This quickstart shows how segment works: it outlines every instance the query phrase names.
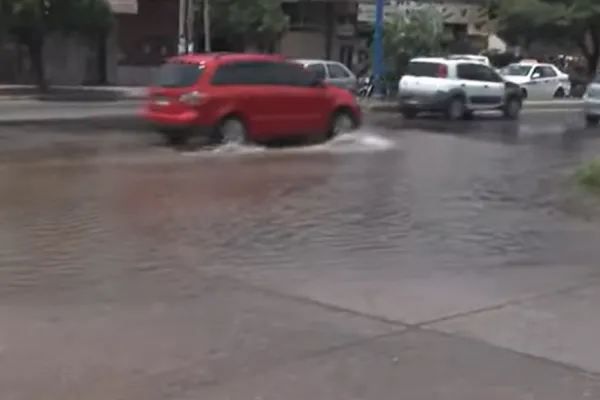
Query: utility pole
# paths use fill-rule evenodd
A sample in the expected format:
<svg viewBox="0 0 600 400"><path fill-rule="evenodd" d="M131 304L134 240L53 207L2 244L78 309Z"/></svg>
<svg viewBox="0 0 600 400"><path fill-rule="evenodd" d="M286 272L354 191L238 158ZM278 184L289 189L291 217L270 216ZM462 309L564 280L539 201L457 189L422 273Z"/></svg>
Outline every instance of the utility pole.
<svg viewBox="0 0 600 400"><path fill-rule="evenodd" d="M185 54L187 49L186 39L185 41L186 31L185 24L186 18L187 4L186 0L179 0L179 6L178 27L177 50L178 54Z"/></svg>
<svg viewBox="0 0 600 400"><path fill-rule="evenodd" d="M374 57L373 72L374 94L379 97L383 97L382 77L383 79L383 43L382 45L383 38L384 0L376 0L376 9L374 33L373 59Z"/></svg>
<svg viewBox="0 0 600 400"><path fill-rule="evenodd" d="M187 53L194 53L195 31L195 0L187 0L187 15L186 22L187 20L186 43L186 49Z"/></svg>
<svg viewBox="0 0 600 400"><path fill-rule="evenodd" d="M203 22L204 44L204 52L207 53L211 52L211 37L210 14L210 7L209 0L203 0Z"/></svg>

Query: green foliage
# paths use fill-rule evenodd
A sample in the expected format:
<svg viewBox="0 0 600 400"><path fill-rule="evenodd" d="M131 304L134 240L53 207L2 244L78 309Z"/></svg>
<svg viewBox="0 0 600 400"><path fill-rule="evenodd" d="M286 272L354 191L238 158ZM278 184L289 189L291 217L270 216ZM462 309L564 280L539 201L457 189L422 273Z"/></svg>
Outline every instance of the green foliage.
<svg viewBox="0 0 600 400"><path fill-rule="evenodd" d="M598 65L598 60L600 56L600 0L494 0L493 7L498 16L499 34L510 43L527 47L531 42L535 41L561 45L572 45L577 46L588 61L588 72L594 73Z"/></svg>
<svg viewBox="0 0 600 400"><path fill-rule="evenodd" d="M401 76L409 60L418 56L429 56L441 53L444 40L443 16L436 10L432 8L412 11L408 14L399 13L384 22L382 41L385 67L390 80Z"/></svg>
<svg viewBox="0 0 600 400"><path fill-rule="evenodd" d="M211 28L218 33L223 33L231 37L234 37L244 45L253 45L260 48L267 46L287 31L289 24L289 20L282 9L280 0L211 0L210 6L211 22Z"/></svg>
<svg viewBox="0 0 600 400"><path fill-rule="evenodd" d="M576 181L582 188L596 192L600 193L600 158L599 158L587 163L582 166L576 171L575 176Z"/></svg>
<svg viewBox="0 0 600 400"><path fill-rule="evenodd" d="M32 30L49 34L58 32L67 34L74 33L86 35L94 35L100 32L104 32L110 29L113 21L112 14L109 4L104 0L2 0L6 7L8 30L18 36L23 33Z"/></svg>

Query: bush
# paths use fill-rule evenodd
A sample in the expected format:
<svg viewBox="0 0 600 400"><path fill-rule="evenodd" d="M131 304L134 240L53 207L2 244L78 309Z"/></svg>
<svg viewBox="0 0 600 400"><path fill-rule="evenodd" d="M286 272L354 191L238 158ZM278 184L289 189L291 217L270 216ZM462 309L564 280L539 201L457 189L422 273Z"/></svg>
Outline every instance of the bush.
<svg viewBox="0 0 600 400"><path fill-rule="evenodd" d="M593 191L600 193L600 157L594 160L585 164L578 169L575 174L575 178L578 184L585 189Z"/></svg>

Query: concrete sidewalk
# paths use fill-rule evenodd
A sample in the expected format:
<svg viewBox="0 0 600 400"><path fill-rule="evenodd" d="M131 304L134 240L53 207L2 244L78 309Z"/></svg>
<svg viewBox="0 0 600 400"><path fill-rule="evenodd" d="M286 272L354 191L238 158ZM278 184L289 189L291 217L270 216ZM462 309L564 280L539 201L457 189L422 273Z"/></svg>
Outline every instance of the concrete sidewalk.
<svg viewBox="0 0 600 400"><path fill-rule="evenodd" d="M0 399L88 400L116 400L120 399L175 400L310 400L594 400L600 398L600 382L596 375L540 356L535 357L461 335L442 333L381 318L375 313L361 313L354 309L321 304L306 297L294 297L283 292L257 287L234 279L200 275L204 286L184 301L178 298L163 300L164 293L155 294L158 299L111 305L90 303L74 304L22 304L0 308L3 345L0 361ZM500 333L527 326L527 321L514 320L497 327ZM411 307L416 311L420 304L389 303ZM399 289L396 296L407 293Z"/></svg>
<svg viewBox="0 0 600 400"><path fill-rule="evenodd" d="M29 99L20 99L8 101L0 101L0 125L45 124L61 124L79 121L88 123L98 121L105 123L112 121L116 124L121 124L125 121L139 121L140 111L144 101L133 99L129 99L117 101L74 102L62 101L64 102L52 101L48 102Z"/></svg>
<svg viewBox="0 0 600 400"><path fill-rule="evenodd" d="M142 99L146 97L148 90L144 87L128 87L106 86L53 86L47 92L41 93L37 87L29 85L0 85L0 102L24 100L31 100L54 102L52 101L65 102L71 101L76 102L84 102L89 101L93 102L112 101L116 101L126 99Z"/></svg>

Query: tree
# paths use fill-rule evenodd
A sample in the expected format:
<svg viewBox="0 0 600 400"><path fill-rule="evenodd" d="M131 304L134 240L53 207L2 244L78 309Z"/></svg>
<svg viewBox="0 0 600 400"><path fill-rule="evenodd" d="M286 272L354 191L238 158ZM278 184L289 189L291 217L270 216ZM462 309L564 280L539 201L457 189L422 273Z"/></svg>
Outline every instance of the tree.
<svg viewBox="0 0 600 400"><path fill-rule="evenodd" d="M418 56L428 56L438 54L442 51L444 40L444 32L443 17L435 8L416 9L408 13L401 13L395 14L384 22L383 29L382 42L386 75L394 79L401 76L409 60Z"/></svg>
<svg viewBox="0 0 600 400"><path fill-rule="evenodd" d="M250 45L261 51L268 51L279 38L288 30L289 20L282 9L281 0L211 0L210 6L211 14L211 28L218 34L232 38L243 52Z"/></svg>
<svg viewBox="0 0 600 400"><path fill-rule="evenodd" d="M110 7L105 0L2 0L3 17L7 33L28 49L33 69L38 87L43 90L47 90L47 84L45 72L44 47L47 36L57 33L68 34L78 34L91 39L96 39L100 36L105 36L112 26L113 19Z"/></svg>
<svg viewBox="0 0 600 400"><path fill-rule="evenodd" d="M534 42L558 44L576 46L587 61L587 72L589 76L595 75L600 60L600 0L495 0L494 9L498 16L499 34L510 43L520 45L525 47Z"/></svg>

